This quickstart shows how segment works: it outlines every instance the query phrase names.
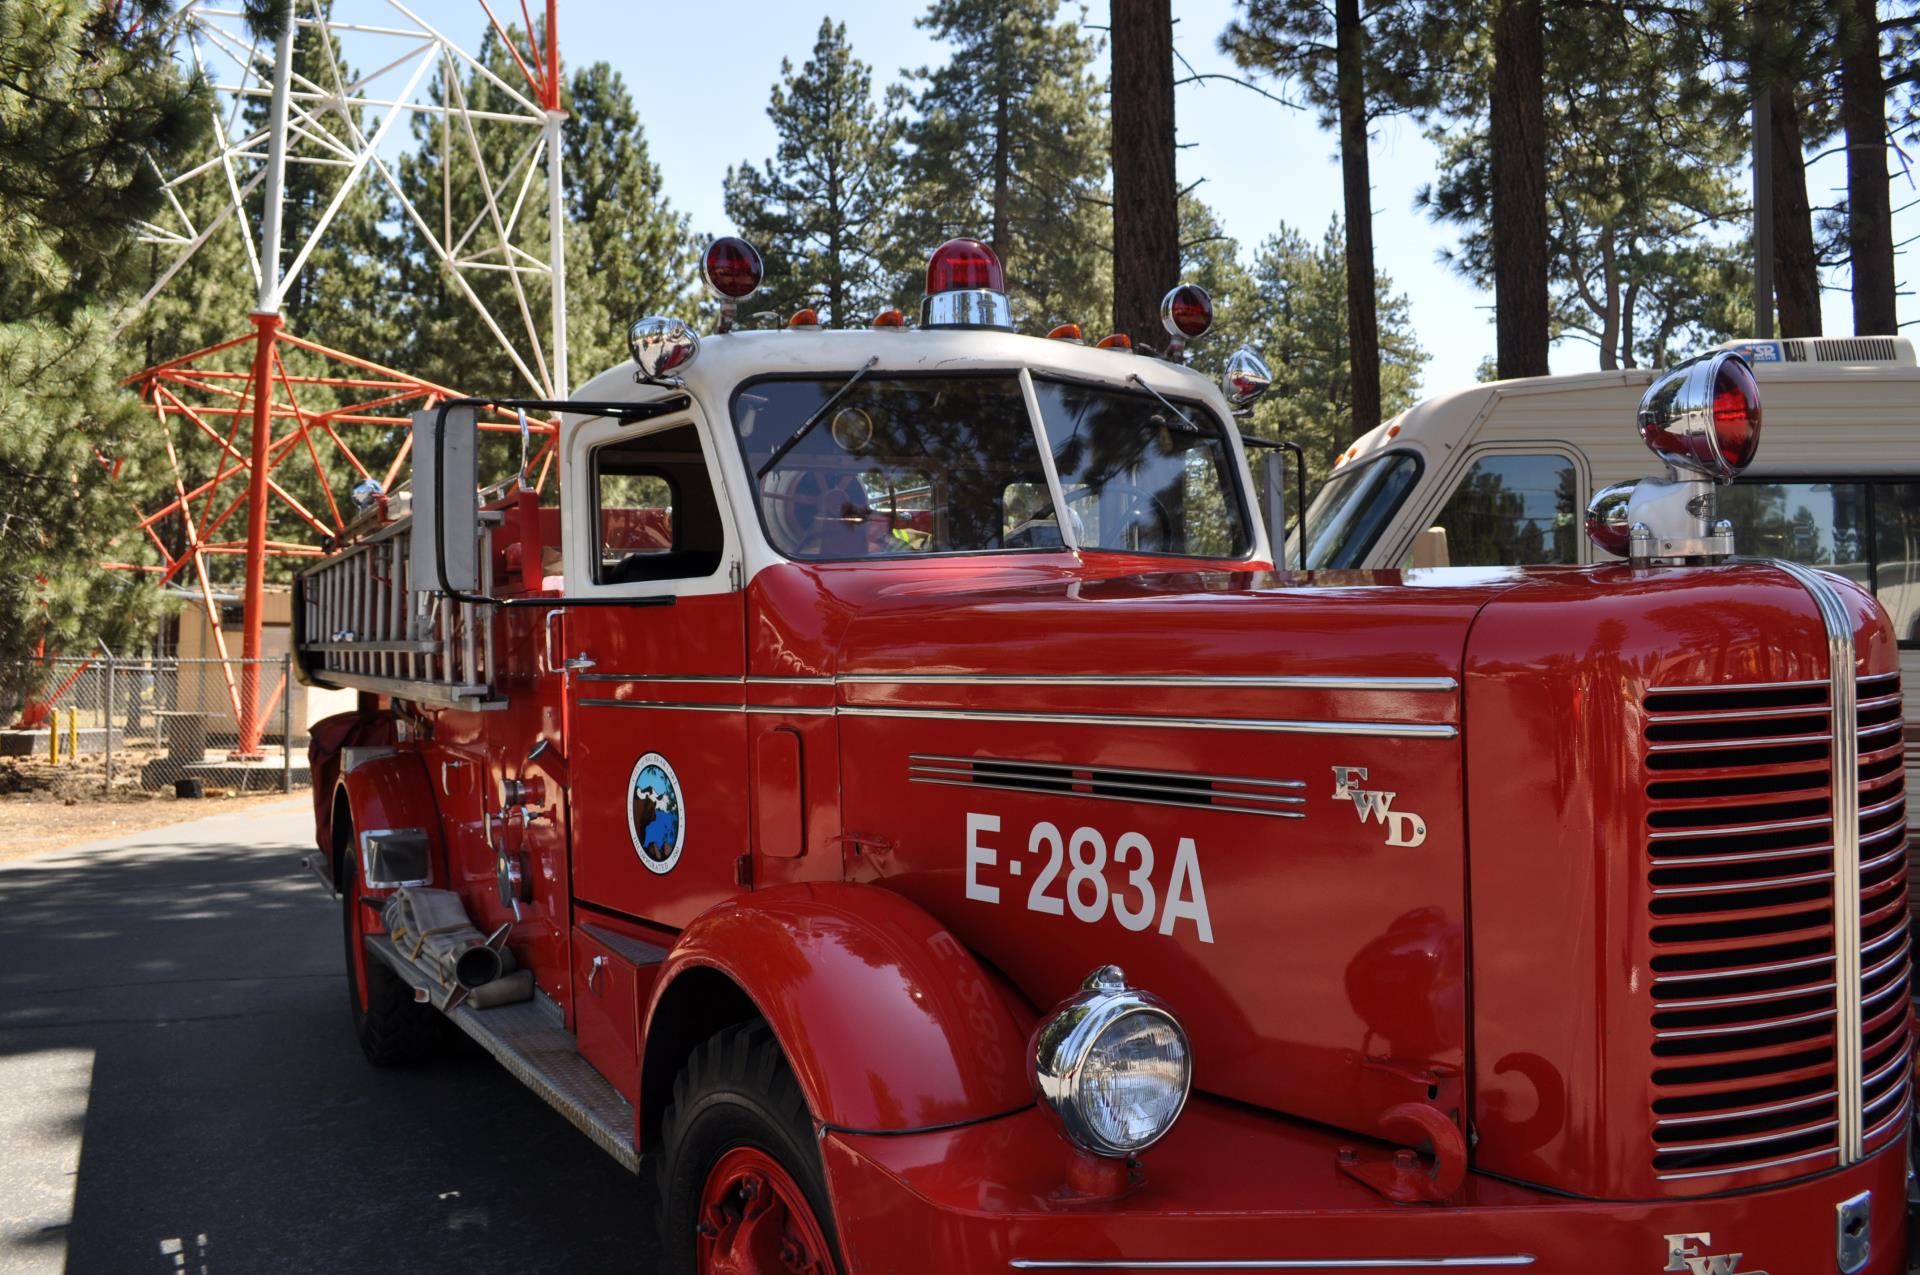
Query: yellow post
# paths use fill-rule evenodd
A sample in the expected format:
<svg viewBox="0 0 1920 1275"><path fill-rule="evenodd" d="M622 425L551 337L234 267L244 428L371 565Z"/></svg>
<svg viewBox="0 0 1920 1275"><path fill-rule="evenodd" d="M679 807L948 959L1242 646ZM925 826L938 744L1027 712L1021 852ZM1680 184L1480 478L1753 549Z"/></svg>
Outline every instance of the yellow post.
<svg viewBox="0 0 1920 1275"><path fill-rule="evenodd" d="M67 748L68 764L74 764L77 760L78 751L77 744L77 708L70 707L67 711Z"/></svg>
<svg viewBox="0 0 1920 1275"><path fill-rule="evenodd" d="M57 709L49 713L48 723L49 737L49 765L58 765L60 759L59 736L59 719Z"/></svg>

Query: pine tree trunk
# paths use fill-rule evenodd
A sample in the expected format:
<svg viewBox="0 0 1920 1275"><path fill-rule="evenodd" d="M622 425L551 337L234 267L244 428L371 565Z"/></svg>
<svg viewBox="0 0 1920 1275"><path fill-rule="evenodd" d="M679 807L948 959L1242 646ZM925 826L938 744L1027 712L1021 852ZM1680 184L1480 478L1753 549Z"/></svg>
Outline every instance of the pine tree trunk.
<svg viewBox="0 0 1920 1275"><path fill-rule="evenodd" d="M1359 0L1338 0L1336 7L1336 67L1343 184L1351 393L1351 434L1355 439L1376 427L1381 419L1380 360L1368 142L1367 89L1364 70L1366 33L1361 20Z"/></svg>
<svg viewBox="0 0 1920 1275"><path fill-rule="evenodd" d="M1891 222L1891 202L1886 159L1886 119L1876 0L1850 0L1852 25L1841 66L1842 112L1848 148L1848 198L1854 327L1855 335L1887 335L1897 332L1894 258Z"/></svg>
<svg viewBox="0 0 1920 1275"><path fill-rule="evenodd" d="M1781 337L1812 337L1822 335L1818 260L1807 188L1799 105L1790 86L1777 86L1769 94L1771 113L1774 232L1775 236L1775 289Z"/></svg>
<svg viewBox="0 0 1920 1275"><path fill-rule="evenodd" d="M1543 12L1540 0L1503 0L1494 22L1494 71L1490 108L1492 194L1491 222L1494 262L1498 374L1503 378L1547 374L1550 338L1548 236L1545 181L1546 151Z"/></svg>
<svg viewBox="0 0 1920 1275"><path fill-rule="evenodd" d="M1164 346L1167 339L1159 321L1159 301L1179 280L1178 194L1175 171L1175 131L1171 0L1113 0L1111 16L1112 134L1114 266L1114 330L1128 335L1138 345Z"/></svg>

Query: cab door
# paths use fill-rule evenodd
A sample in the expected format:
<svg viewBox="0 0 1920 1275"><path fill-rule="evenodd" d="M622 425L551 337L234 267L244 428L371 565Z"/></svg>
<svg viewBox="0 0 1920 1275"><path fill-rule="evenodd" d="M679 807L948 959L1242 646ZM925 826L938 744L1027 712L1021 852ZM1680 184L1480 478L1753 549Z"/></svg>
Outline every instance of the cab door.
<svg viewBox="0 0 1920 1275"><path fill-rule="evenodd" d="M578 427L570 442L566 578L569 595L594 604L566 607L562 621L567 692L574 897L583 906L675 928L739 889L748 842L744 592L735 584L739 546L715 457L715 439L697 411L682 416L631 424L596 419Z"/></svg>

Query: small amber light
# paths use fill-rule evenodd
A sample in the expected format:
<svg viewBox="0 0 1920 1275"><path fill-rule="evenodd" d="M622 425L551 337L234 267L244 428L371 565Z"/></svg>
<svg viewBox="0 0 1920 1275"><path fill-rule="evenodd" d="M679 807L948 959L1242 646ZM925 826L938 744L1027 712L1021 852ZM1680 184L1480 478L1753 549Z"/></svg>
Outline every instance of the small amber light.
<svg viewBox="0 0 1920 1275"><path fill-rule="evenodd" d="M1401 426L1397 425L1393 425L1388 428L1387 435L1389 439L1396 437L1401 433Z"/></svg>
<svg viewBox="0 0 1920 1275"><path fill-rule="evenodd" d="M895 329L904 328L905 320L903 313L898 309L888 308L875 315L872 321L872 328L891 328Z"/></svg>
<svg viewBox="0 0 1920 1275"><path fill-rule="evenodd" d="M1084 343L1082 330L1077 323L1063 323L1052 328L1046 336L1051 340L1060 340L1078 343Z"/></svg>
<svg viewBox="0 0 1920 1275"><path fill-rule="evenodd" d="M1131 351L1132 347L1131 337L1124 333L1115 333L1104 338L1097 343L1097 348L1106 349L1114 349Z"/></svg>
<svg viewBox="0 0 1920 1275"><path fill-rule="evenodd" d="M1346 453L1346 459L1352 459L1357 456L1358 450L1357 444Z"/></svg>
<svg viewBox="0 0 1920 1275"><path fill-rule="evenodd" d="M817 312L814 308L808 307L796 311L788 321L789 329L813 328L819 326L819 318Z"/></svg>

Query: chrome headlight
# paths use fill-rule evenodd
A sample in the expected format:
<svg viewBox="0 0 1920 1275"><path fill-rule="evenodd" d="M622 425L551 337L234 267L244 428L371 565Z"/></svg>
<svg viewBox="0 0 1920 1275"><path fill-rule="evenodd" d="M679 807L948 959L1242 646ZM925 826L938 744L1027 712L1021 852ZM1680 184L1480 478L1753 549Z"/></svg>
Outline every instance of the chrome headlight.
<svg viewBox="0 0 1920 1275"><path fill-rule="evenodd" d="M1028 1053L1037 1093L1075 1146L1097 1155L1115 1157L1135 1155L1169 1132L1184 1106L1191 1084L1191 1062L1187 1035L1169 1011L1153 996L1128 987L1118 966L1107 965L1089 975L1079 993L1065 1001L1037 1026Z"/></svg>

